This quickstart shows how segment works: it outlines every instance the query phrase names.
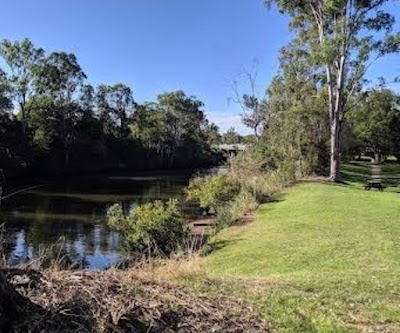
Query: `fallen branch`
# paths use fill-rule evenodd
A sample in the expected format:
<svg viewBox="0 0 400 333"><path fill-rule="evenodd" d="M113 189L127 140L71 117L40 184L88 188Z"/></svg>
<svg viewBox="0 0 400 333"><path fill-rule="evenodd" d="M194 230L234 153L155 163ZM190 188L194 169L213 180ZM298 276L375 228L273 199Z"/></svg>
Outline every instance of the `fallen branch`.
<svg viewBox="0 0 400 333"><path fill-rule="evenodd" d="M0 196L0 203L3 200L7 199L15 195L25 192L42 187L46 185L47 184L43 184L39 185L26 188L24 188L20 190L13 192L5 196Z"/></svg>

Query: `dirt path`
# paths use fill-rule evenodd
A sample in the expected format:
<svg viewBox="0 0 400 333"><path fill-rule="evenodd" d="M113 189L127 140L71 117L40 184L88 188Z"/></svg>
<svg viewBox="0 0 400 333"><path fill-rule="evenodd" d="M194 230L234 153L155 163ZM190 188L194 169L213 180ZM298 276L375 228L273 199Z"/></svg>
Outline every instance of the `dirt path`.
<svg viewBox="0 0 400 333"><path fill-rule="evenodd" d="M381 165L377 165L373 164L371 168L371 179L374 180L379 181L377 180L382 181L382 174L381 176L382 171L382 167Z"/></svg>

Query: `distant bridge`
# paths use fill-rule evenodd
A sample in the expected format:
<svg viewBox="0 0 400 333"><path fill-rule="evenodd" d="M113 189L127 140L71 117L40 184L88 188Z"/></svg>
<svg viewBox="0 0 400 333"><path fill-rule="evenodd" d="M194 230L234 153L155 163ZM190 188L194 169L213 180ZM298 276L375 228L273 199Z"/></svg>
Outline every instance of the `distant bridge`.
<svg viewBox="0 0 400 333"><path fill-rule="evenodd" d="M242 151L246 151L248 148L248 146L244 144L221 144L219 145L215 145L214 148L227 154L230 156L234 156L238 154L238 153Z"/></svg>

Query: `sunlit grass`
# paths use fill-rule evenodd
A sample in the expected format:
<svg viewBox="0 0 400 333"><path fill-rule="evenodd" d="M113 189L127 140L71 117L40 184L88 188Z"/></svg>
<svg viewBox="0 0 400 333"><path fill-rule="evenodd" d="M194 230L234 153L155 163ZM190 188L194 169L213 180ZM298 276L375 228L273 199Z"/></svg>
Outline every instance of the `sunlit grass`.
<svg viewBox="0 0 400 333"><path fill-rule="evenodd" d="M213 240L217 250L205 259L205 267L211 276L231 281L243 278L243 283L231 283L230 287L252 298L269 321L281 332L400 332L400 194L396 193L396 187L391 187L388 192L364 191L363 184L370 166L361 162L345 166L345 179L349 185L339 185L308 183L286 190L279 202L263 206L254 222L248 225L226 229ZM391 164L383 168L384 177L400 174L400 166Z"/></svg>

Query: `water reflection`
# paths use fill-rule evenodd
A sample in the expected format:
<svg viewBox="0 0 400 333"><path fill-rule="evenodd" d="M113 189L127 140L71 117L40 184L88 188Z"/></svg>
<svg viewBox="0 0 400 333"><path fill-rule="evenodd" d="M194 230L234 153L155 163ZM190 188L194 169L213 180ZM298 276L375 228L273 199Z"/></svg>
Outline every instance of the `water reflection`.
<svg viewBox="0 0 400 333"><path fill-rule="evenodd" d="M90 177L69 178L14 197L3 204L0 216L6 227L4 240L7 260L12 264L28 261L38 256L44 249L55 243L62 237L67 254L75 262L83 263L90 268L102 268L108 266L116 261L121 247L121 241L119 235L107 228L105 221L107 208L114 203L121 203L126 211L138 204L158 199L178 198L182 197L183 189L188 183L193 171L183 171L154 174L133 175L113 175ZM184 207L187 215L195 212L190 207ZM215 172L215 170L202 170L203 173Z"/></svg>

